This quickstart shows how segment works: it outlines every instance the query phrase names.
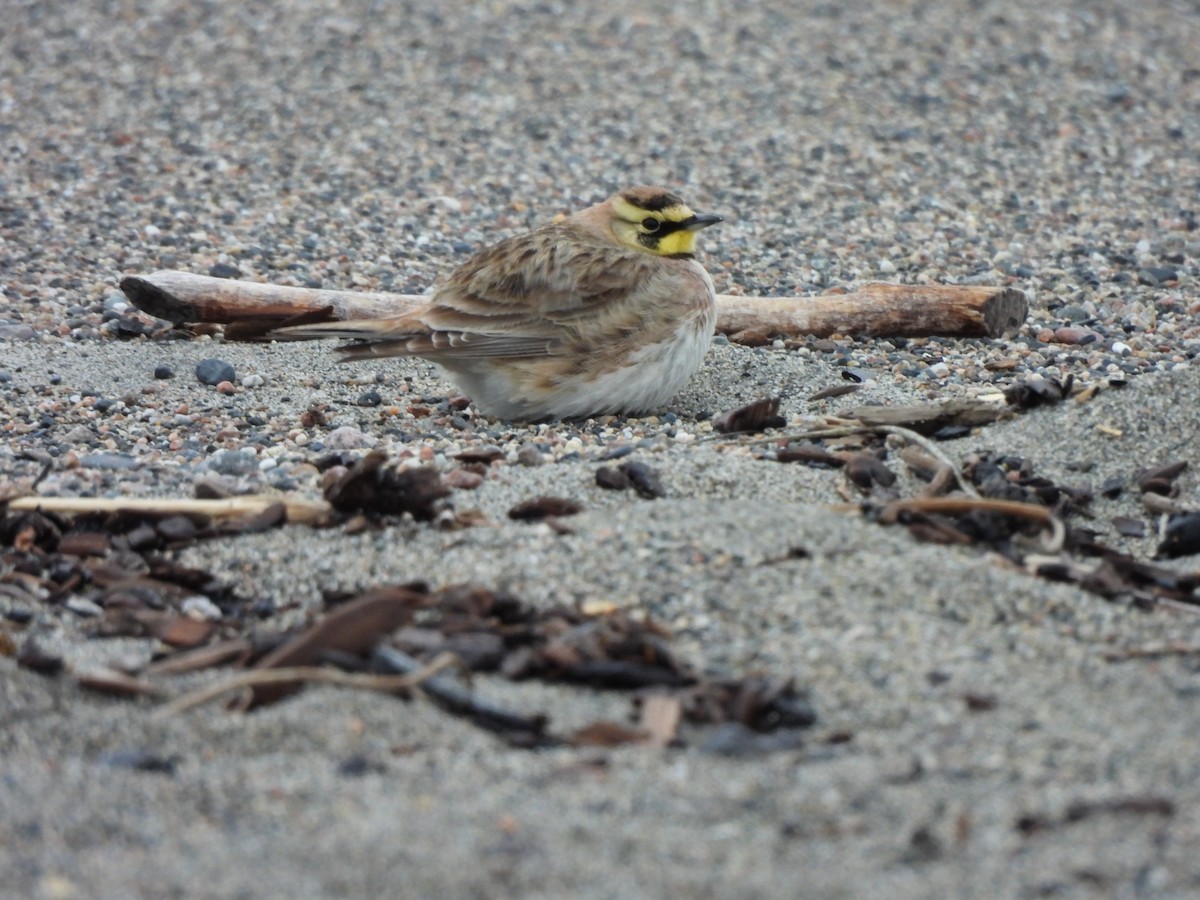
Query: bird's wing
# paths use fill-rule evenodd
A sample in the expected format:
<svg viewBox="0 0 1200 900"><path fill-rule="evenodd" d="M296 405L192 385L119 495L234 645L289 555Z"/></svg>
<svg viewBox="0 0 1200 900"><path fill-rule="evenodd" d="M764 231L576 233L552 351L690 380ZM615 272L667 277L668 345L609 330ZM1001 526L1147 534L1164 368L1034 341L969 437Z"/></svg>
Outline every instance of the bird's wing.
<svg viewBox="0 0 1200 900"><path fill-rule="evenodd" d="M420 310L404 316L286 327L268 333L265 337L286 340L335 338L354 342L338 348L342 361L347 361L406 355L428 356L435 359L440 356L452 356L459 359L550 355L547 346L550 342L546 337L525 337L514 334L486 334L464 331L435 330L422 322Z"/></svg>
<svg viewBox="0 0 1200 900"><path fill-rule="evenodd" d="M430 306L419 315L433 329L486 335L554 339L569 337L579 322L604 316L606 307L627 303L631 291L654 272L654 258L604 242L567 220L503 241L469 260L435 291Z"/></svg>
<svg viewBox="0 0 1200 900"><path fill-rule="evenodd" d="M279 329L278 336L292 338L337 337L357 342L338 349L346 360L402 355L421 355L439 361L510 357L535 357L567 352L581 340L586 344L590 333L613 335L636 330L641 322L633 290L652 281L662 281L661 261L642 253L623 251L566 220L503 241L473 256L436 289L428 305L396 317L332 323Z"/></svg>

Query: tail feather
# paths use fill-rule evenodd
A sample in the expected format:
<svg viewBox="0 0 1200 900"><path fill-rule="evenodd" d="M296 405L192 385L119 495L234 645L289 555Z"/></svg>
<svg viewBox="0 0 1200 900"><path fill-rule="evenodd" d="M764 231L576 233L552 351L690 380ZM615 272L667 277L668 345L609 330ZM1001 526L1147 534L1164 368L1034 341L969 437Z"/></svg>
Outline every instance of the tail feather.
<svg viewBox="0 0 1200 900"><path fill-rule="evenodd" d="M325 306L320 308L293 314L275 313L268 311L258 315L245 317L225 324L224 335L226 340L242 342L258 342L275 340L284 341L306 340L311 339L301 334L290 335L284 333L284 329L300 326L307 326L334 321L332 306Z"/></svg>
<svg viewBox="0 0 1200 900"><path fill-rule="evenodd" d="M412 351L410 340L406 339L390 340L364 341L348 344L335 349L339 356L338 362L349 362L388 357L411 355Z"/></svg>

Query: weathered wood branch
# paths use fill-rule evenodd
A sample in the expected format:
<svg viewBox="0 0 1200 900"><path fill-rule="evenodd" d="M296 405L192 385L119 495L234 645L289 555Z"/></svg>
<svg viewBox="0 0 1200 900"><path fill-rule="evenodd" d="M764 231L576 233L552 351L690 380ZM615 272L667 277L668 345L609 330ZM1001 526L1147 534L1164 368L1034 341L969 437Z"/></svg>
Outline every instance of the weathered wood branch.
<svg viewBox="0 0 1200 900"><path fill-rule="evenodd" d="M772 336L904 336L997 337L1021 325L1029 308L1021 290L999 287L941 285L906 285L875 283L850 293L800 297L754 298L718 294L718 331L742 343L760 343ZM289 287L216 278L175 271L162 271L143 276L127 276L120 286L133 305L150 314L175 323L209 323L230 325L225 335L231 339L254 339L272 327L305 321L336 321L397 315L428 301L426 296L369 292L352 292Z"/></svg>
<svg viewBox="0 0 1200 900"><path fill-rule="evenodd" d="M306 524L323 524L333 519L336 513L327 502L296 499L275 495L248 495L233 498L212 500L168 498L91 498L30 496L15 498L6 503L8 509L19 511L38 511L71 515L82 514L127 512L151 515L198 515L219 519L237 519L259 514L274 504L284 503L288 522Z"/></svg>
<svg viewBox="0 0 1200 900"><path fill-rule="evenodd" d="M718 330L736 340L757 334L826 337L833 334L878 337L901 336L998 337L1022 325L1029 311L1023 291L999 287L871 283L849 293L804 297L758 298L718 295Z"/></svg>

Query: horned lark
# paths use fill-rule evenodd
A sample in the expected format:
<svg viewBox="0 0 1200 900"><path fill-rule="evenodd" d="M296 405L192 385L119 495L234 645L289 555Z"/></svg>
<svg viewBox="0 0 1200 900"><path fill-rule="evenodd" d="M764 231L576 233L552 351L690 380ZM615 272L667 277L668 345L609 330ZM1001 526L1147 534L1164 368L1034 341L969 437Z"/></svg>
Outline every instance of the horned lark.
<svg viewBox="0 0 1200 900"><path fill-rule="evenodd" d="M279 329L278 337L336 337L355 341L339 349L345 361L402 355L420 356L438 364L483 413L507 419L526 420L654 411L670 400L700 366L714 331L716 314L712 279L694 257L696 232L721 220L719 216L695 214L680 198L659 187L634 187L560 221L501 242L473 256L433 292L429 304L399 316Z"/></svg>

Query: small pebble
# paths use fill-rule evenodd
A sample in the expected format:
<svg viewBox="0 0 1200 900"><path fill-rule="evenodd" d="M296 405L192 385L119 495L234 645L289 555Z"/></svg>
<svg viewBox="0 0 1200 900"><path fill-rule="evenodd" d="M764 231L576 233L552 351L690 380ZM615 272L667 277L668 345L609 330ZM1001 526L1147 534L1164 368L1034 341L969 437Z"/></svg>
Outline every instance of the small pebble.
<svg viewBox="0 0 1200 900"><path fill-rule="evenodd" d="M227 362L214 358L207 358L198 363L195 369L195 376L200 383L208 385L216 386L224 382L232 382L236 380L235 368Z"/></svg>
<svg viewBox="0 0 1200 900"><path fill-rule="evenodd" d="M34 340L37 336L36 331L28 325L20 324L0 323L0 340L25 341Z"/></svg>
<svg viewBox="0 0 1200 900"><path fill-rule="evenodd" d="M374 447L378 442L377 438L352 426L346 425L335 429L325 437L324 444L326 449L331 450L367 449Z"/></svg>
<svg viewBox="0 0 1200 900"><path fill-rule="evenodd" d="M79 465L84 468L104 470L130 470L136 468L138 464L136 459L129 455L113 453L99 453L95 454L86 454L78 458Z"/></svg>
<svg viewBox="0 0 1200 900"><path fill-rule="evenodd" d="M223 450L216 451L208 461L208 468L222 475L233 476L243 476L258 471L258 456L253 450L246 449L238 450Z"/></svg>
<svg viewBox="0 0 1200 900"><path fill-rule="evenodd" d="M542 466L545 462L545 455L535 446L531 444L526 444L520 448L517 453L517 461L522 465L527 467Z"/></svg>
<svg viewBox="0 0 1200 900"><path fill-rule="evenodd" d="M104 615L104 609L92 600L77 595L73 595L65 603L66 608L72 612L82 617L89 618L98 617Z"/></svg>
<svg viewBox="0 0 1200 900"><path fill-rule="evenodd" d="M1080 345L1090 343L1097 339L1096 333L1085 328L1071 327L1064 327L1054 330L1053 339L1061 343L1073 345Z"/></svg>
<svg viewBox="0 0 1200 900"><path fill-rule="evenodd" d="M165 365L159 365L154 370L154 378L160 380L170 379L175 377L175 373L171 366Z"/></svg>
<svg viewBox="0 0 1200 900"><path fill-rule="evenodd" d="M223 263L218 263L209 268L208 275L215 278L236 279L243 277L243 273L235 266L230 265Z"/></svg>
<svg viewBox="0 0 1200 900"><path fill-rule="evenodd" d="M443 477L443 482L453 488L463 490L472 490L478 487L483 482L484 478L482 475L461 468L452 470Z"/></svg>

